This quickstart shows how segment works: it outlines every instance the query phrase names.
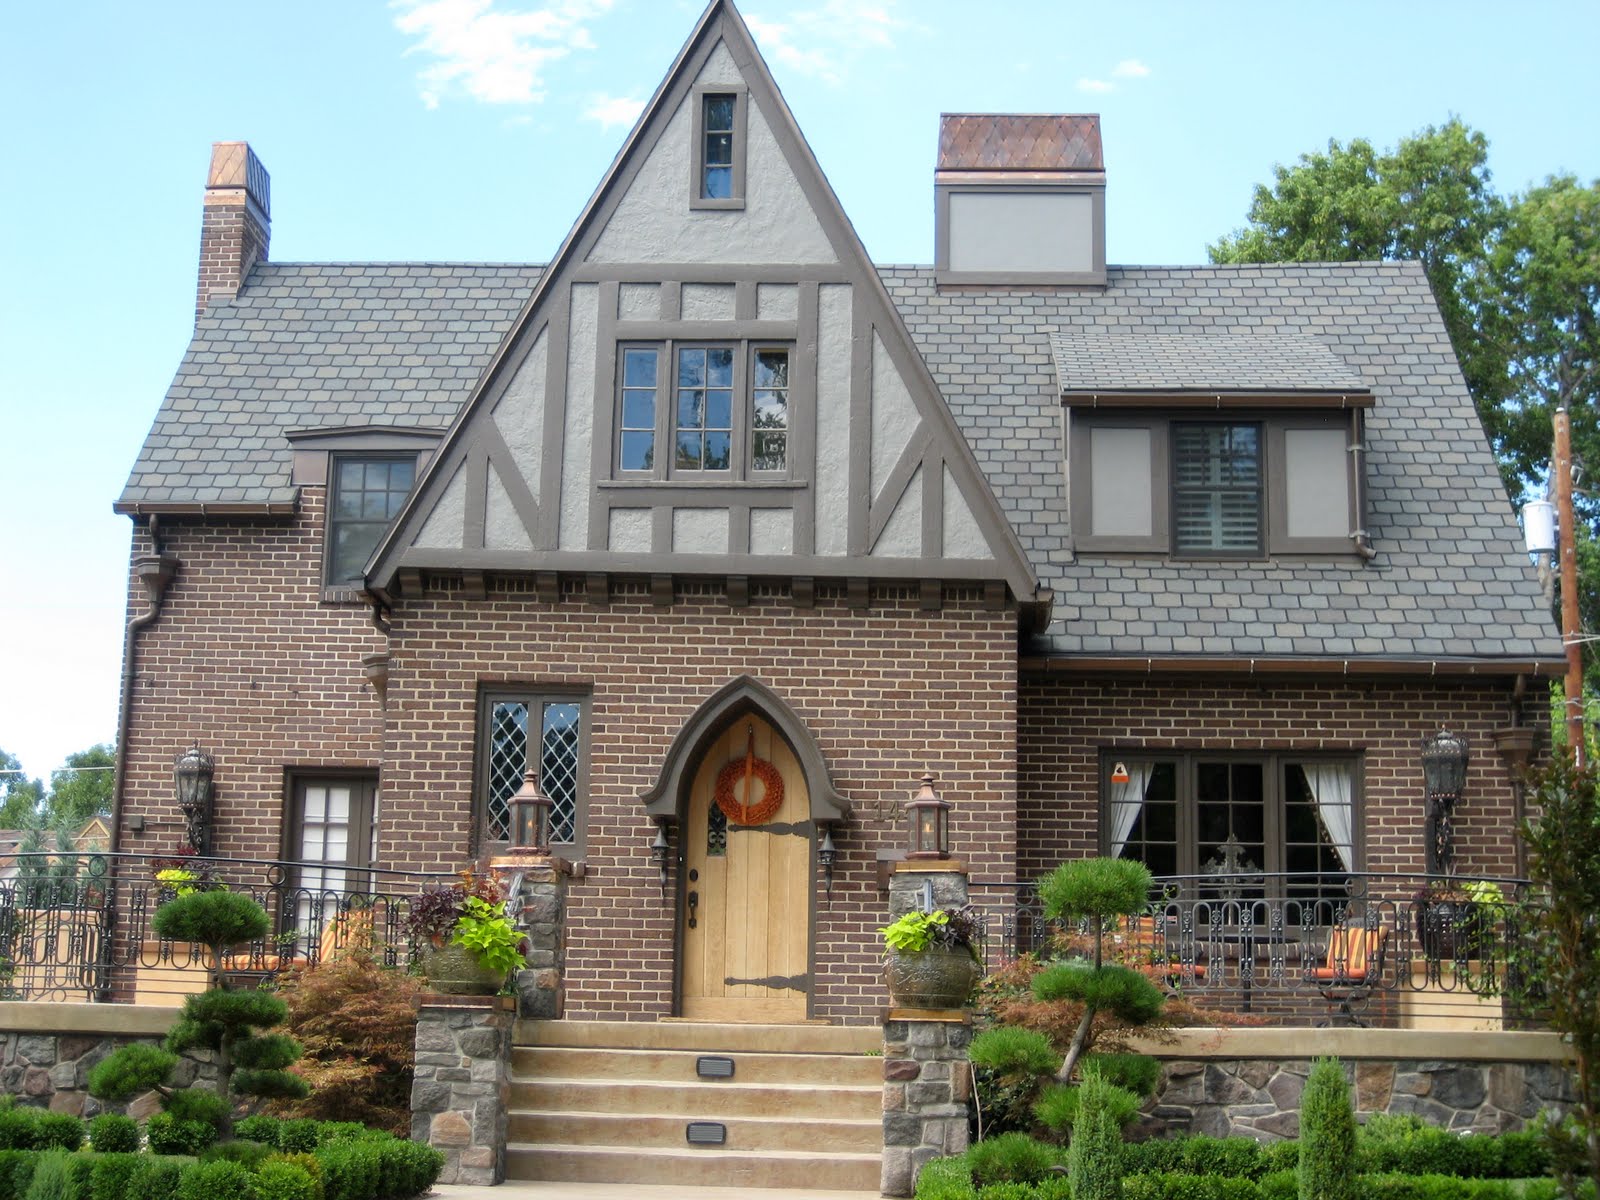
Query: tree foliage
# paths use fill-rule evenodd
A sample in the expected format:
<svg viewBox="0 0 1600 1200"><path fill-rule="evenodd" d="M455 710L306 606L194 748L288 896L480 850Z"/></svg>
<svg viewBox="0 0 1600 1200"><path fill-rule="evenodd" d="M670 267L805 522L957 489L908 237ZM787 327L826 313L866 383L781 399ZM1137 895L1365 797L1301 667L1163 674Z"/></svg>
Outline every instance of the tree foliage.
<svg viewBox="0 0 1600 1200"><path fill-rule="evenodd" d="M1302 155L1296 165L1275 167L1272 184L1256 186L1245 226L1209 248L1218 263L1418 259L1426 272L1472 397L1497 453L1507 490L1514 498L1541 492L1550 466L1553 409L1563 403L1571 413L1575 459L1591 472L1577 497L1581 607L1585 628L1600 627L1600 500L1592 486L1600 464L1600 182L1583 183L1570 176L1555 176L1519 195L1503 197L1491 190L1487 140L1456 117L1400 140L1396 148L1380 153L1365 139L1329 142L1327 152ZM1600 656L1589 653L1591 685L1600 684Z"/></svg>
<svg viewBox="0 0 1600 1200"><path fill-rule="evenodd" d="M38 826L43 806L43 786L39 780L28 778L23 772L21 760L0 748L0 786L0 828L13 829L26 829Z"/></svg>
<svg viewBox="0 0 1600 1200"><path fill-rule="evenodd" d="M1600 1180L1600 916L1600 774L1592 767L1581 770L1559 759L1530 778L1529 803L1540 815L1521 830L1528 849L1528 871L1544 902L1532 909L1525 977L1537 983L1551 1026L1563 1034L1571 1048L1577 1102L1567 1122L1546 1124L1553 1157L1568 1197L1579 1195L1577 1175L1585 1170L1592 1179Z"/></svg>

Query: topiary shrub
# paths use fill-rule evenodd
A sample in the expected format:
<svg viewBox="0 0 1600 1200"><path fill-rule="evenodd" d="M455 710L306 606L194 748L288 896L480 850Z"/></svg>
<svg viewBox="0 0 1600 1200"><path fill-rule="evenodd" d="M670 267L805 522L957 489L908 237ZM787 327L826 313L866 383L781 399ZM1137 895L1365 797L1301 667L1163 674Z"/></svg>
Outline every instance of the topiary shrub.
<svg viewBox="0 0 1600 1200"><path fill-rule="evenodd" d="M178 1061L175 1055L155 1046L141 1043L132 1043L120 1048L90 1070L87 1081L90 1094L101 1100L120 1102L164 1085Z"/></svg>
<svg viewBox="0 0 1600 1200"><path fill-rule="evenodd" d="M323 1200L323 1193L320 1181L312 1176L301 1164L280 1159L265 1162L257 1169L254 1182L257 1200Z"/></svg>
<svg viewBox="0 0 1600 1200"><path fill-rule="evenodd" d="M1259 1182L1261 1200L1298 1200L1298 1170L1292 1168L1272 1171L1263 1176ZM1298 1142L1285 1142L1277 1145L1293 1146L1298 1157Z"/></svg>
<svg viewBox="0 0 1600 1200"><path fill-rule="evenodd" d="M90 1144L94 1151L107 1154L132 1153L138 1151L140 1141L137 1123L130 1117L114 1113L103 1113L89 1121L88 1132Z"/></svg>
<svg viewBox="0 0 1600 1200"><path fill-rule="evenodd" d="M82 1119L71 1114L46 1111L40 1113L37 1119L35 1138L36 1148L43 1149L58 1148L69 1151L76 1151L81 1147L85 1138L86 1126Z"/></svg>
<svg viewBox="0 0 1600 1200"><path fill-rule="evenodd" d="M326 1123L337 1129L342 1127L344 1123L327 1123L306 1119L284 1120L279 1124L277 1146L284 1153L312 1153L324 1140L323 1127ZM336 1140L336 1135L330 1135L329 1140Z"/></svg>
<svg viewBox="0 0 1600 1200"><path fill-rule="evenodd" d="M1113 1112L1118 1090L1091 1070L1086 1073L1078 1091L1078 1108L1067 1155L1067 1170L1074 1200L1122 1200L1121 1127Z"/></svg>
<svg viewBox="0 0 1600 1200"><path fill-rule="evenodd" d="M1079 1111L1081 1087L1056 1084L1046 1088L1034 1106L1034 1115L1041 1124L1063 1135L1070 1133L1075 1125ZM1141 1099L1125 1088L1107 1084L1104 1100L1113 1121L1119 1130L1137 1119Z"/></svg>
<svg viewBox="0 0 1600 1200"><path fill-rule="evenodd" d="M1356 1126L1348 1086L1342 1066L1337 1058L1318 1058L1314 1063L1302 1094L1300 1122L1300 1155L1298 1167L1298 1200L1356 1200L1357 1178L1355 1166Z"/></svg>
<svg viewBox="0 0 1600 1200"><path fill-rule="evenodd" d="M378 1195L386 1197L407 1197L420 1195L430 1189L444 1167L444 1155L430 1146L404 1139L377 1143L379 1155L380 1169Z"/></svg>
<svg viewBox="0 0 1600 1200"><path fill-rule="evenodd" d="M381 1167L377 1142L356 1140L337 1140L324 1143L316 1152L316 1157L322 1168L325 1200L372 1200L377 1196Z"/></svg>
<svg viewBox="0 0 1600 1200"><path fill-rule="evenodd" d="M218 1133L216 1127L207 1122L180 1119L167 1112L159 1112L152 1115L146 1124L146 1135L150 1151L155 1154L197 1156L217 1141Z"/></svg>
<svg viewBox="0 0 1600 1200"><path fill-rule="evenodd" d="M0 1110L0 1150L30 1150L36 1148L40 1110L24 1107L10 1107Z"/></svg>
<svg viewBox="0 0 1600 1200"><path fill-rule="evenodd" d="M274 1152L273 1148L253 1141L230 1141L210 1146L200 1156L202 1162L223 1161L237 1162L252 1172Z"/></svg>
<svg viewBox="0 0 1600 1200"><path fill-rule="evenodd" d="M80 1200L125 1200L131 1189L131 1181L141 1166L141 1156L132 1152L106 1152L97 1154L91 1165L87 1198L80 1196ZM137 1130L135 1124L135 1141L137 1145Z"/></svg>
<svg viewBox="0 0 1600 1200"><path fill-rule="evenodd" d="M1045 1178L1060 1161L1057 1149L1023 1134L1012 1132L984 1140L970 1147L964 1157L975 1186L980 1187L990 1184L1008 1182L1033 1183Z"/></svg>
<svg viewBox="0 0 1600 1200"><path fill-rule="evenodd" d="M129 1182L128 1200L174 1200L182 1170L186 1164L181 1161L153 1155L141 1155L141 1162Z"/></svg>
<svg viewBox="0 0 1600 1200"><path fill-rule="evenodd" d="M253 1115L241 1119L234 1124L234 1136L240 1139L260 1143L273 1148L281 1148L278 1142L280 1119L266 1115Z"/></svg>
<svg viewBox="0 0 1600 1200"><path fill-rule="evenodd" d="M224 1160L197 1163L182 1169L173 1200L221 1200L224 1196L230 1200L256 1200L254 1177L250 1171L238 1163Z"/></svg>
<svg viewBox="0 0 1600 1200"><path fill-rule="evenodd" d="M163 1109L176 1120L202 1122L220 1130L228 1120L231 1105L213 1091L200 1088L186 1088L173 1091L163 1099Z"/></svg>
<svg viewBox="0 0 1600 1200"><path fill-rule="evenodd" d="M963 1156L929 1161L917 1175L913 1200L974 1200L976 1193L971 1171Z"/></svg>

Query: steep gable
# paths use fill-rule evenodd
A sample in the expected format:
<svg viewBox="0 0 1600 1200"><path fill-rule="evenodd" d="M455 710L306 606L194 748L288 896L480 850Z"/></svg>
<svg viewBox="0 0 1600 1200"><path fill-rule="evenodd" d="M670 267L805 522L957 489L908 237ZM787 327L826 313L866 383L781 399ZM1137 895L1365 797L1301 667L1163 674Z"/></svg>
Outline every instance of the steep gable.
<svg viewBox="0 0 1600 1200"><path fill-rule="evenodd" d="M401 571L567 572L1003 582L1024 604L1036 601L1036 576L902 322L731 3L714 0L488 367L412 498L370 565L369 586L392 596Z"/></svg>

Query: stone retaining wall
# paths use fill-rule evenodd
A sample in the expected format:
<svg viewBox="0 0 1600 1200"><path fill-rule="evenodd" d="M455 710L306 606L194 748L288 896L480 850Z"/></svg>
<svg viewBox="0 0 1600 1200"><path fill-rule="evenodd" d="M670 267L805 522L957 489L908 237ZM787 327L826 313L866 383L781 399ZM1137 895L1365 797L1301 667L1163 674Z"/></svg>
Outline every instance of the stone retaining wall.
<svg viewBox="0 0 1600 1200"><path fill-rule="evenodd" d="M1314 1056L1339 1055L1353 1084L1357 1114L1417 1115L1430 1123L1455 1130L1492 1133L1521 1128L1542 1110L1572 1104L1571 1078L1558 1040L1547 1034L1410 1033L1372 1030L1236 1030L1225 1033L1185 1030L1178 1045L1145 1044L1139 1048L1164 1059L1157 1094L1146 1107L1148 1132L1181 1131L1220 1137L1246 1135L1266 1142L1298 1136L1301 1093Z"/></svg>
<svg viewBox="0 0 1600 1200"><path fill-rule="evenodd" d="M177 1008L77 1003L0 1002L0 1093L11 1095L20 1103L86 1117L108 1111L125 1112L141 1120L157 1110L155 1093L147 1093L126 1103L101 1102L87 1094L87 1077L91 1069L121 1046L134 1042L159 1045L178 1014ZM178 1086L215 1082L216 1070L208 1051L194 1050L181 1057L173 1079Z"/></svg>

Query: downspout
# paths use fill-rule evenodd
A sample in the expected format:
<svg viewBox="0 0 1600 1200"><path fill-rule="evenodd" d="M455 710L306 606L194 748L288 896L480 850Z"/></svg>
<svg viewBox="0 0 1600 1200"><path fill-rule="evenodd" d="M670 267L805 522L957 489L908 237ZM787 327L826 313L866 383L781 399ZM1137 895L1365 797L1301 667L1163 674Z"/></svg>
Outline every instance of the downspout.
<svg viewBox="0 0 1600 1200"><path fill-rule="evenodd" d="M1371 561L1377 557L1377 550L1372 546L1366 524L1368 518L1367 503L1365 427L1362 409L1351 407L1351 441L1349 452L1353 458L1352 472L1354 483L1355 511L1357 526L1350 535L1355 549L1364 561Z"/></svg>
<svg viewBox="0 0 1600 1200"><path fill-rule="evenodd" d="M128 621L125 632L124 655L114 767L114 784L110 838L110 852L114 855L120 848L131 710L136 672L136 650L139 632L158 618L166 589L177 572L180 562L176 556L160 552L159 516L152 514L149 519L149 534L153 553L135 556L132 561L133 571L145 588L148 596L148 606Z"/></svg>

